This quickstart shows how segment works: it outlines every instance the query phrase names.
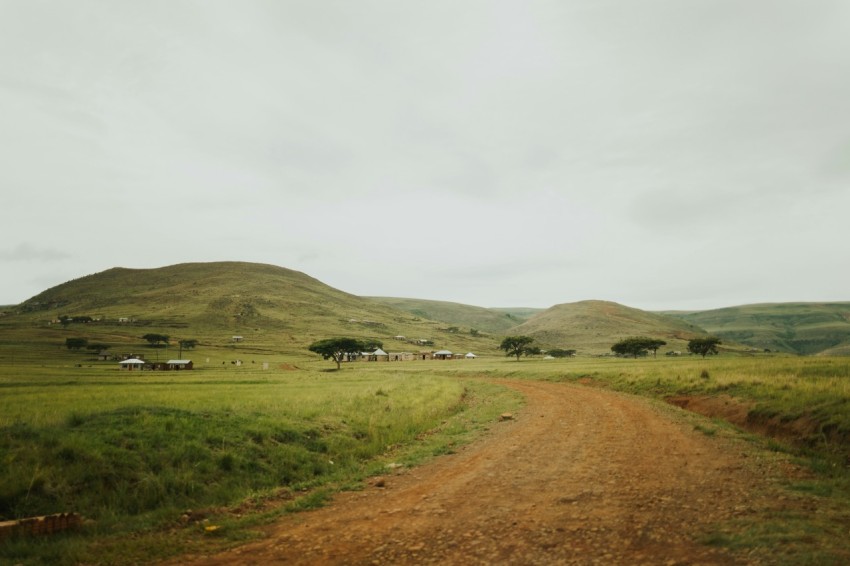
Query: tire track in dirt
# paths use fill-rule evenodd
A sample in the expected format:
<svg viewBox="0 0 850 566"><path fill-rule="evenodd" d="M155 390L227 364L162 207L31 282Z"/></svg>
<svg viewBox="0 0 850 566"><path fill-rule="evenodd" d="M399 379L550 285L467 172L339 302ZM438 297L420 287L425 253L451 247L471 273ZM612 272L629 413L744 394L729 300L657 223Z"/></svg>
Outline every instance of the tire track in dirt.
<svg viewBox="0 0 850 566"><path fill-rule="evenodd" d="M424 466L387 476L364 491L339 494L329 507L288 516L269 529L267 538L214 556L181 558L179 564L581 564L735 564L755 562L720 549L701 545L696 539L716 522L751 514L768 503L761 493L766 483L744 465L744 456L716 439L706 437L681 421L664 415L648 401L608 391L569 384L523 381L501 382L525 395L527 404L514 420L495 424L485 438L453 455L441 457Z"/></svg>

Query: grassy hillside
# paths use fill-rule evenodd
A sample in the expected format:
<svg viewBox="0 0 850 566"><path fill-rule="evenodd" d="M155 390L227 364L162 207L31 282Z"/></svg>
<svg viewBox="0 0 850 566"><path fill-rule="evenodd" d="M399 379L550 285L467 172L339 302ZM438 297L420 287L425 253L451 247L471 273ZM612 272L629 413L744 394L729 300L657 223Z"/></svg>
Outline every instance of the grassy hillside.
<svg viewBox="0 0 850 566"><path fill-rule="evenodd" d="M579 354L597 354L610 353L611 345L625 337L642 335L664 339L669 344L660 351L673 350L685 351L687 341L695 336L704 335L705 331L695 325L679 319L628 307L612 302L592 300L556 305L509 330L510 334L533 336L541 346L576 349Z"/></svg>
<svg viewBox="0 0 850 566"><path fill-rule="evenodd" d="M850 302L836 303L790 303L746 305L692 313L669 313L721 337L757 348L801 354L850 355Z"/></svg>
<svg viewBox="0 0 850 566"><path fill-rule="evenodd" d="M442 322L466 330L475 329L482 332L497 334L502 334L507 330L527 318L515 314L511 312L500 312L500 309L492 309L449 302L403 298L377 297L367 297L380 304L393 307L423 318Z"/></svg>
<svg viewBox="0 0 850 566"><path fill-rule="evenodd" d="M519 324L546 310L542 308L522 307L501 307L497 308L490 308L489 310L502 314L515 321L515 324Z"/></svg>
<svg viewBox="0 0 850 566"><path fill-rule="evenodd" d="M5 345L45 344L62 345L67 337L85 337L91 342L105 342L123 350L143 348L142 334L153 333L169 334L172 345L182 338L200 340L199 348L237 349L253 353L303 352L305 347L316 339L340 335L380 339L388 351L416 350L417 346L392 338L398 336L433 340L433 348L469 351L494 350L493 340L448 332L442 324L332 288L302 273L270 265L232 262L182 264L154 269L115 268L67 282L47 290L12 309L0 319L0 357ZM62 325L55 322L62 316L94 318L93 322ZM231 339L235 335L244 336L244 341L236 346ZM131 322L118 322L125 317Z"/></svg>

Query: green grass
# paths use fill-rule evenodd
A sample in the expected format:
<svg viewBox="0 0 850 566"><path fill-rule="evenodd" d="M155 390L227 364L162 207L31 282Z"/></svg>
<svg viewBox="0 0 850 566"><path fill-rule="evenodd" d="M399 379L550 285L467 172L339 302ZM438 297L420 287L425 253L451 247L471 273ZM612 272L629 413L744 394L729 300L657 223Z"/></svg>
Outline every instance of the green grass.
<svg viewBox="0 0 850 566"><path fill-rule="evenodd" d="M174 527L185 509L225 509L252 501L287 500L304 493L287 506L292 510L319 505L333 486L352 486L367 475L382 472L389 461L407 466L449 450L518 402L517 397L491 384L362 364L339 371L326 371L325 364L307 363L308 368L294 371L241 369L217 365L191 372L121 372L110 366L45 368L20 366L0 381L0 456L5 467L0 479L0 520L69 511L79 512L91 521L81 535L0 545L0 562L53 563L109 563L112 555L117 563L127 560L126 534L134 533L140 561L190 547L194 536L182 533L169 538L162 531ZM222 544L243 538L247 526L225 516L228 534L220 534Z"/></svg>
<svg viewBox="0 0 850 566"><path fill-rule="evenodd" d="M387 472L387 464L409 466L454 450L520 401L486 377L582 382L657 398L681 394L725 394L754 404L757 409L779 417L813 413L840 428L846 426L850 359L780 357L634 360L581 358L562 360L485 358L472 361L344 364L341 372L311 356L272 358L272 370L219 364L225 349L194 372L129 374L115 370L113 364L24 365L4 374L0 382L0 453L7 467L0 488L4 516L77 510L93 521L79 533L38 541L18 540L0 545L0 561L48 564L145 562L187 551L209 552L251 539L259 526L285 513L321 506L335 489L356 487L367 476ZM810 477L788 479L784 487L793 504L785 515L727 522L706 534L703 542L747 550L756 556L780 544L787 563L841 563L847 551L834 526L850 521L850 483L843 444L814 444L804 450L748 434L755 458L789 458L810 469ZM692 427L703 435L722 439L738 433L721 421L692 416ZM182 524L179 518L189 508L204 520ZM56 351L72 361L73 353Z"/></svg>

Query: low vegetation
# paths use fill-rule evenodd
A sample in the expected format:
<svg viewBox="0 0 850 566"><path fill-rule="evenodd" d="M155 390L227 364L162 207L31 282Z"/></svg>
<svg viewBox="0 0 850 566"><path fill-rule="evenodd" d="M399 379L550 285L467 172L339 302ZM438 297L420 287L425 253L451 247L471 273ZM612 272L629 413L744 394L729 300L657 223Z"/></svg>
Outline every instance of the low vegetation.
<svg viewBox="0 0 850 566"><path fill-rule="evenodd" d="M373 364L360 364L332 374L316 369L265 371L255 367L241 370L212 363L207 369L185 372L123 372L108 366L44 370L23 368L0 384L0 451L6 464L0 479L0 520L69 511L81 513L90 522L80 535L0 544L0 563L118 563L136 551L146 562L192 542L203 526L186 523L200 517L229 526L221 543L247 536L245 530L272 507L278 513L304 495L309 505L318 491L353 485L368 475L384 470L387 464L409 465L424 457L450 450L468 434L516 406L516 397L493 385L418 372L409 374L377 370Z"/></svg>
<svg viewBox="0 0 850 566"><path fill-rule="evenodd" d="M527 336L507 336L502 341L499 348L504 351L506 356L515 356L519 362L521 356L534 354L540 352L539 347L532 346L534 338Z"/></svg>
<svg viewBox="0 0 850 566"><path fill-rule="evenodd" d="M81 512L89 521L80 533L35 541L23 539L0 543L0 563L55 564L140 562L178 553L194 546L227 545L251 536L250 528L283 512L318 505L334 488L355 487L367 475L449 451L520 401L486 377L569 381L663 399L712 399L739 410L737 419L722 414L694 425L707 436L725 430L724 418L759 434L751 439L808 465L811 473L788 479L789 489L810 498L821 513L784 517L786 532L770 524L724 526L712 544L764 545L771 535L797 544L830 548L828 523L850 524L850 358L807 358L766 355L763 348L740 348L729 341L810 353L842 350L850 341L843 333L850 311L847 303L812 309L761 305L733 323L726 312L700 318L687 313L652 314L601 301L585 301L547 309L464 309L462 305L387 302L356 297L331 288L303 274L273 266L237 263L186 264L151 270L114 269L55 287L16 307L4 307L0 327L0 520L63 511ZM386 343L389 351L449 349L479 354L475 361L359 363L342 365L336 349L322 346L328 336L348 336L367 349ZM181 353L192 350L194 372L120 372L115 362L98 361L100 350L119 357L133 352L164 362L176 342ZM628 359L610 357L611 343L646 335L669 354L688 348L692 356ZM503 354L519 358L544 350L561 360L531 359L519 364L504 360ZM335 372L307 348L338 364ZM716 340L695 323L717 333Z"/></svg>

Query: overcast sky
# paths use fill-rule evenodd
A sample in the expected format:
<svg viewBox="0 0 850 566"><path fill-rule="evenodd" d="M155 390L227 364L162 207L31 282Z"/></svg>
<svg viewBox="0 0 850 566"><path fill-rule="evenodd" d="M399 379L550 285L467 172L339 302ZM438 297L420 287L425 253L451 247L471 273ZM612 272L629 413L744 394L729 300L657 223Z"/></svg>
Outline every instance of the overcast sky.
<svg viewBox="0 0 850 566"><path fill-rule="evenodd" d="M446 300L482 306L547 306L587 299L606 299L643 309L703 309L757 302L850 300L850 3L845 0L677 0L429 1L144 0L0 0L0 304L15 304L64 281L117 266L142 268L196 261L236 260L268 263L296 269L348 293Z"/></svg>

